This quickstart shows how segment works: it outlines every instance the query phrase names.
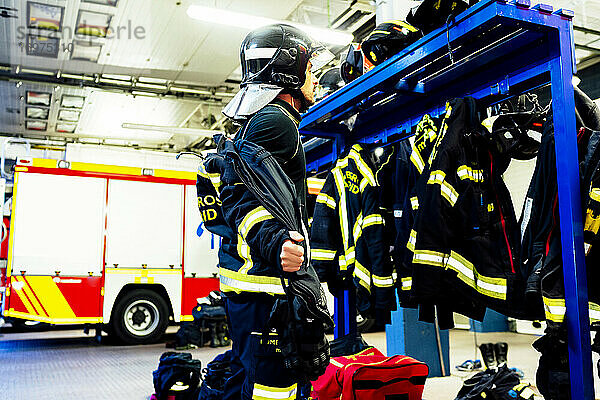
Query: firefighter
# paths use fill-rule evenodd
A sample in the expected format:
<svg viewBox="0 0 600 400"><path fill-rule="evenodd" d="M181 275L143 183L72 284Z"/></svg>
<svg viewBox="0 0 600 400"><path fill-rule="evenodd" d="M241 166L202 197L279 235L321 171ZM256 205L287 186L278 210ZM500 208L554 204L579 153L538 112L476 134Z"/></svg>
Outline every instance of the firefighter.
<svg viewBox="0 0 600 400"><path fill-rule="evenodd" d="M250 209L244 197L232 202L226 193L238 190L224 181L221 192L223 213L228 216L235 215L227 224L235 234L233 239L225 238L220 252L221 290L224 294L234 358L232 365L234 373L225 386L224 399L296 399L302 382L286 368L278 343L277 332L264 331L276 299L284 294L279 279L282 270L286 272L297 272L305 259L305 250L301 244L308 239L298 232L289 232L262 207ZM295 187L300 205L305 206L307 193L305 156L298 130L301 115L314 101L315 80L312 73L332 59L333 55L297 28L282 23L256 29L247 35L241 46L240 55L243 77L240 90L222 112L241 125L234 139L246 140L261 146L273 155ZM303 214L304 225L308 226L306 210Z"/></svg>

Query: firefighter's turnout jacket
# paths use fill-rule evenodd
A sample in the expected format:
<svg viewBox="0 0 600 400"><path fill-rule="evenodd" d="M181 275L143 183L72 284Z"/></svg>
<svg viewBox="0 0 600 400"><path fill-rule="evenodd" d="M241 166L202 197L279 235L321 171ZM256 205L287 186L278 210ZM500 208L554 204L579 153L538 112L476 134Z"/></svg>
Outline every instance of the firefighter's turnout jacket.
<svg viewBox="0 0 600 400"><path fill-rule="evenodd" d="M562 263L562 252L558 206L558 193L553 116L550 112L543 127L543 134L535 169L525 202L521 220L523 254L522 259L523 268L528 277L527 293L530 301L542 301L546 319L549 325L555 327L564 321L566 312ZM586 267L588 283L590 321L600 321L600 294L595 288L594 284L600 277L595 267L600 261L600 243L598 235L600 224L600 113L593 101L575 87L575 99L578 133L577 140L580 168L580 188L584 227L584 239Z"/></svg>
<svg viewBox="0 0 600 400"><path fill-rule="evenodd" d="M361 144L355 144L344 151L327 176L323 188L317 198L311 230L311 255L313 263L321 281L327 282L332 290L351 287L353 282L357 289L357 306L361 312L365 312L372 306L377 310L387 310L395 303L393 293L392 265L389 261L389 253L383 237L384 221L380 211L377 191L379 190L372 164L367 150Z"/></svg>
<svg viewBox="0 0 600 400"><path fill-rule="evenodd" d="M407 242L407 249L412 252L412 281L410 293L412 299L421 304L452 304L455 311L474 317L482 317L481 308L486 306L510 316L522 317L522 295L525 286L519 274L519 240L518 227L509 193L501 176L508 164L508 160L500 158L486 137L489 133L479 120L476 101L470 98L452 100L447 106L447 111L437 138L428 160L428 169L417 185L418 201L418 212Z"/></svg>
<svg viewBox="0 0 600 400"><path fill-rule="evenodd" d="M436 139L440 122L438 118L434 118L426 113L416 126L414 135L400 143L396 161L396 200L394 211L396 230L396 236L394 248L394 259L398 277L396 284L400 301L405 305L409 305L406 295L411 289L412 281L412 252L407 251L406 247L419 205L416 189L417 181L428 167L428 159Z"/></svg>
<svg viewBox="0 0 600 400"><path fill-rule="evenodd" d="M282 244L290 238L288 230L269 213L241 181L231 165L223 156L209 157L201 164L197 184L199 205L205 227L210 231L222 237L222 242L219 253L220 290L226 294L253 293L267 293L273 295L285 295L280 280L281 261L280 254ZM247 154L248 159L257 164L271 154L294 185L298 203L302 209L304 224L308 224L305 211L306 195L306 177L304 153L297 128L301 115L288 104L277 99L251 117L239 130L235 138L237 142L246 141L261 147L257 154ZM303 244L308 245L308 237ZM264 177L266 181L274 178ZM255 149L248 145L247 149Z"/></svg>

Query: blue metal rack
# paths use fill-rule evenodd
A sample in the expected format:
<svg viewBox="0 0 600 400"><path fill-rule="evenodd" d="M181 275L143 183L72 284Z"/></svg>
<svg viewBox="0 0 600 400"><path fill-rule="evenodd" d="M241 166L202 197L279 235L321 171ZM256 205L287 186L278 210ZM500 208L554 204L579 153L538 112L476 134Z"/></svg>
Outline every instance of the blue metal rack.
<svg viewBox="0 0 600 400"><path fill-rule="evenodd" d="M572 25L573 12L566 10L553 10L552 6L540 4L532 7L529 0L483 0L458 16L446 26L431 33L387 61L315 105L304 115L300 128L302 134L312 138L306 142L308 171L320 171L334 162L346 142L357 142L386 144L410 136L410 129L424 113L440 114L446 101L454 97L473 96L490 105L549 83L551 87L557 157L557 170L566 303L572 399L593 400L594 389L593 385L588 306L581 213L572 76L575 72ZM340 322L349 320L348 294L341 294L336 301L336 314ZM352 332L352 325L347 322L337 328L336 335ZM357 114L352 132L342 123Z"/></svg>

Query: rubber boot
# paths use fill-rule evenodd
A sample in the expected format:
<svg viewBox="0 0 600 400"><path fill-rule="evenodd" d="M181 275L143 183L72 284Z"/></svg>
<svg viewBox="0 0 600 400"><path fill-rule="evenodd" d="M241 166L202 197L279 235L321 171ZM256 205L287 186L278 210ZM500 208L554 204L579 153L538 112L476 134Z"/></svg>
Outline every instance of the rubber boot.
<svg viewBox="0 0 600 400"><path fill-rule="evenodd" d="M499 342L494 345L494 351L497 364L500 366L507 363L507 359L508 345L506 342Z"/></svg>
<svg viewBox="0 0 600 400"><path fill-rule="evenodd" d="M497 364L494 351L494 344L490 343L482 343L479 347L483 360L485 364L487 369L493 369L497 368Z"/></svg>

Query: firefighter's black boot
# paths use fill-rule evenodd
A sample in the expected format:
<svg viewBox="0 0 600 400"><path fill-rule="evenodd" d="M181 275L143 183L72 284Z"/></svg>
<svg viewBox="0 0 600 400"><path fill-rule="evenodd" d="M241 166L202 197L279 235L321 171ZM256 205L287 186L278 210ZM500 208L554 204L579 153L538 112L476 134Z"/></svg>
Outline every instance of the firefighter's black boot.
<svg viewBox="0 0 600 400"><path fill-rule="evenodd" d="M486 366L486 368L491 369L495 369L497 366L497 364L494 351L494 344L490 343L484 343L479 346L479 348L484 362Z"/></svg>
<svg viewBox="0 0 600 400"><path fill-rule="evenodd" d="M506 342L499 342L494 345L494 350L495 356L498 366L500 366L507 363L507 359L508 345Z"/></svg>

